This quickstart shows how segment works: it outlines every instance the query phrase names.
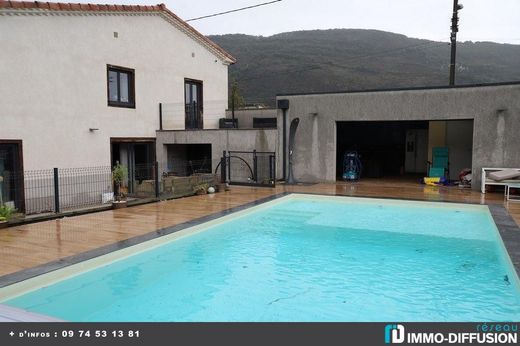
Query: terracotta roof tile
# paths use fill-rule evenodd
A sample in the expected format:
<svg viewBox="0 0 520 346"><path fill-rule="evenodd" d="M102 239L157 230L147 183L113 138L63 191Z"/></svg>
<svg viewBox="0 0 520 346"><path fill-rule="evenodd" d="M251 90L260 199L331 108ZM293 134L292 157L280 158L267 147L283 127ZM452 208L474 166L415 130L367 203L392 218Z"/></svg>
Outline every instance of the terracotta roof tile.
<svg viewBox="0 0 520 346"><path fill-rule="evenodd" d="M172 12L163 4L153 5L114 5L98 4L64 3L42 2L36 1L32 2L26 1L14 1L0 0L0 9L4 9L8 8L15 9L38 9L60 11L114 11L118 12L122 11L139 12L164 12L165 14L181 24L185 29L222 54L233 63L237 60L222 48L210 40Z"/></svg>
<svg viewBox="0 0 520 346"><path fill-rule="evenodd" d="M34 2L24 2L24 8L37 8L37 4Z"/></svg>
<svg viewBox="0 0 520 346"><path fill-rule="evenodd" d="M48 3L49 9L54 10L60 10L60 6L59 3Z"/></svg>
<svg viewBox="0 0 520 346"><path fill-rule="evenodd" d="M17 8L22 8L24 7L24 3L23 2L11 1L6 2L9 3L10 6L6 6L6 7Z"/></svg>

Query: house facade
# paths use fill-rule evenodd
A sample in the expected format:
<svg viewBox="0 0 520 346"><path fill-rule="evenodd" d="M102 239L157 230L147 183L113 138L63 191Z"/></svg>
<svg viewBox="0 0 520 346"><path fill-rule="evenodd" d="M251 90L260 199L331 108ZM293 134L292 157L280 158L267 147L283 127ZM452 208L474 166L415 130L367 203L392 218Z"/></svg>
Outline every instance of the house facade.
<svg viewBox="0 0 520 346"><path fill-rule="evenodd" d="M58 167L76 167L110 165L114 148L109 142L153 142L159 126L159 103L169 104L173 110L169 126L175 129L195 128L218 129L218 119L224 117L227 104L228 66L235 61L229 54L211 42L163 6L112 6L11 2L1 1L0 6L0 32L9 34L0 34L1 58L0 74L1 114L0 140L21 141L24 169L31 170ZM204 104L211 104L210 112L204 112Z"/></svg>
<svg viewBox="0 0 520 346"><path fill-rule="evenodd" d="M228 100L228 66L235 62L234 58L163 6L132 6L0 1L0 93L2 97L0 104L0 177L6 172L76 167L111 166L118 161L128 166L130 172L140 165L148 166L156 161L156 132L161 127L160 106L163 110L163 125L175 130L198 129L217 129L220 118L224 118Z"/></svg>

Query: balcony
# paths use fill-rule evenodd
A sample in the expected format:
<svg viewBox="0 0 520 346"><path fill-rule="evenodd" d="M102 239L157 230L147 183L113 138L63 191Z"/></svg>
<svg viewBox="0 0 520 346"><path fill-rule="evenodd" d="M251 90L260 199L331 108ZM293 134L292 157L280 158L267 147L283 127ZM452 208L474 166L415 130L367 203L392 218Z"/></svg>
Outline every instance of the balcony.
<svg viewBox="0 0 520 346"><path fill-rule="evenodd" d="M211 100L204 101L202 105L195 102L188 104L182 102L176 103L159 103L159 131L182 130L192 130L215 129L219 128L219 119L225 118L227 105L227 100Z"/></svg>
<svg viewBox="0 0 520 346"><path fill-rule="evenodd" d="M177 103L159 103L159 131L179 131L214 130L225 129L229 130L238 129L242 130L247 129L276 129L279 124L281 124L281 120L276 109L268 108L240 109L235 111L235 125L233 128L232 116L232 112L226 109L227 104L227 100L215 100L211 101L205 101L202 106L195 103L191 104Z"/></svg>

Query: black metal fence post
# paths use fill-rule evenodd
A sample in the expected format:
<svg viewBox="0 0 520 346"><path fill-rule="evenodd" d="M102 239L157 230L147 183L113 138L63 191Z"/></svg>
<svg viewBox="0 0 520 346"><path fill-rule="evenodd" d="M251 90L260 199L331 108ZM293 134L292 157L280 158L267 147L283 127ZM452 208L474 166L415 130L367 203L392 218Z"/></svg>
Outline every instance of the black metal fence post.
<svg viewBox="0 0 520 346"><path fill-rule="evenodd" d="M160 194L159 177L159 163L156 161L154 165L154 169L155 189L155 197L158 198L159 198Z"/></svg>
<svg viewBox="0 0 520 346"><path fill-rule="evenodd" d="M60 211L60 205L59 186L59 181L58 168L54 168L54 205L55 213L59 213Z"/></svg>
<svg viewBox="0 0 520 346"><path fill-rule="evenodd" d="M163 116L162 103L159 103L159 130L163 131Z"/></svg>
<svg viewBox="0 0 520 346"><path fill-rule="evenodd" d="M226 183L230 183L232 178L231 177L231 152L228 152L226 155L226 166L228 170L227 176L226 179Z"/></svg>
<svg viewBox="0 0 520 346"><path fill-rule="evenodd" d="M269 168L270 182L271 182L274 187L276 183L276 164L275 155L270 155L269 158Z"/></svg>
<svg viewBox="0 0 520 346"><path fill-rule="evenodd" d="M253 179L255 183L258 182L258 165L257 154L256 150L253 150Z"/></svg>
<svg viewBox="0 0 520 346"><path fill-rule="evenodd" d="M223 151L223 155L221 159L221 183L226 183L227 171L226 152L227 151Z"/></svg>

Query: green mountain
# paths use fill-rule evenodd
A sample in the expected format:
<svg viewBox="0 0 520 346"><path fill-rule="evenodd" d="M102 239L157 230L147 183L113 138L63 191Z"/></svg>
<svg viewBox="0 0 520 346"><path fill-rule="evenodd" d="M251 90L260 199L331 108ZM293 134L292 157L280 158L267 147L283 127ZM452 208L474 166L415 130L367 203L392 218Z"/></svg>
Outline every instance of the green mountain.
<svg viewBox="0 0 520 346"><path fill-rule="evenodd" d="M236 79L241 94L248 103L260 102L273 105L276 93L295 93L424 86L447 85L449 73L450 47L448 43L411 38L398 34L374 30L342 29L289 32L267 37L236 34L209 36L212 40L227 50L237 58L238 62L230 68L230 82ZM459 42L457 46L457 67L456 84L487 83L520 80L520 45L512 45L487 42Z"/></svg>

